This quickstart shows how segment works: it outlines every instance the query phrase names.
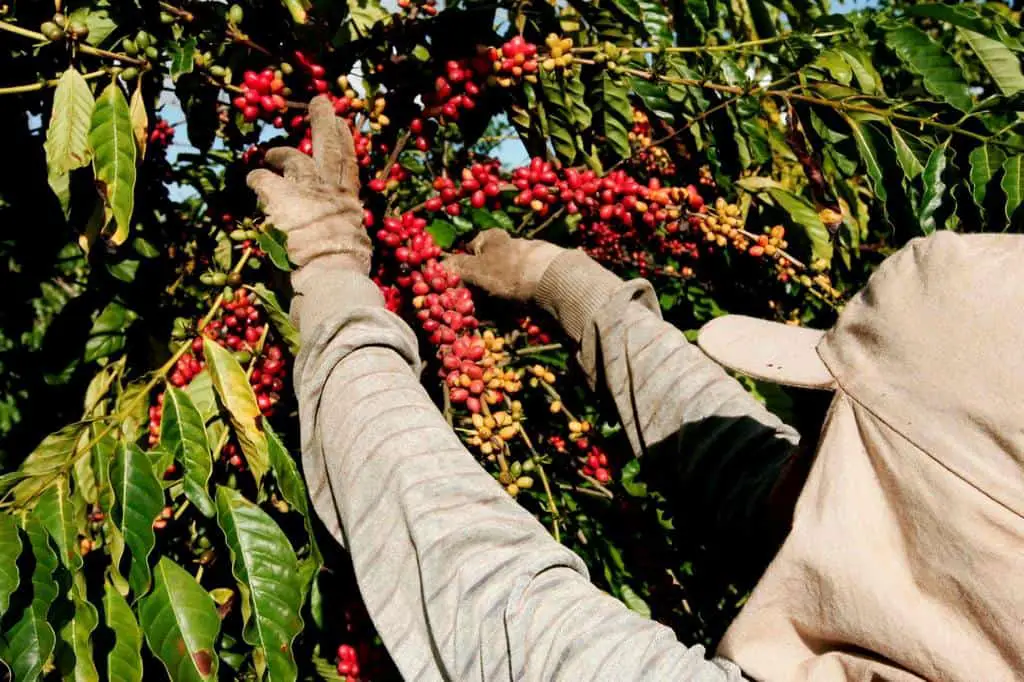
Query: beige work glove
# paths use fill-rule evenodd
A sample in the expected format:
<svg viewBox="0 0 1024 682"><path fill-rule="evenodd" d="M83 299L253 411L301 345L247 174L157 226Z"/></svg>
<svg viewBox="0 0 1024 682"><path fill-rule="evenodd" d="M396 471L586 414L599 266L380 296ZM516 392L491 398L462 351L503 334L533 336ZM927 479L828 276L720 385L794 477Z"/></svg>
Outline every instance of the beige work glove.
<svg viewBox="0 0 1024 682"><path fill-rule="evenodd" d="M352 135L346 122L336 117L330 99L319 95L309 104L313 152L312 158L293 148L280 147L267 151L265 162L284 175L261 169L250 172L246 182L256 193L271 223L287 234L287 247L290 258L299 268L294 277L297 290L301 287L304 269L312 263L332 269L344 269L368 275L373 250L369 236L363 226L363 213L359 195L359 173Z"/></svg>
<svg viewBox="0 0 1024 682"><path fill-rule="evenodd" d="M562 248L545 241L514 238L501 229L491 229L481 233L468 246L469 254L450 256L444 264L468 283L480 287L494 296L522 302L534 302L557 318L567 333L578 342L582 339L585 327L599 308L624 284L618 277L598 264L581 251Z"/></svg>

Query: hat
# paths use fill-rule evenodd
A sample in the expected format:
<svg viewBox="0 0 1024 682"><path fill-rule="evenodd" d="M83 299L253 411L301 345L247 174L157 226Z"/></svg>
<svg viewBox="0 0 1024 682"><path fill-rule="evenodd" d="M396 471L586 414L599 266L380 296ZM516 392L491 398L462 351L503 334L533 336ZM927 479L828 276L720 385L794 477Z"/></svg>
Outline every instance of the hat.
<svg viewBox="0 0 1024 682"><path fill-rule="evenodd" d="M781 680L1016 680L1024 666L1024 402L1024 235L942 233L914 240L883 263L862 290L848 302L832 330L822 332L741 317L722 317L706 326L697 342L709 356L735 371L783 384L836 391L818 450L795 510L791 532L717 651L739 664L752 679Z"/></svg>

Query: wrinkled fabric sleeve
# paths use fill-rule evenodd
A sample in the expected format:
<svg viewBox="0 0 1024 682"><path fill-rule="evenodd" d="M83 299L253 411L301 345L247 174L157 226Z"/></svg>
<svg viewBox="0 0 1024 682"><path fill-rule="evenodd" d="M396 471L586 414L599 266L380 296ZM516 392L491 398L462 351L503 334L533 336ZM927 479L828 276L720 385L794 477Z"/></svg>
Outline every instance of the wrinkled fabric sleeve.
<svg viewBox="0 0 1024 682"><path fill-rule="evenodd" d="M579 345L578 359L592 387L606 389L614 402L634 454L651 458L643 464L659 474L654 476L673 498L681 500L717 531L741 529L747 532L768 519L764 512L782 472L794 458L799 434L754 399L741 385L661 317L659 303L649 282L641 279L625 282L578 250L559 255L543 275L537 294L539 304L555 316Z"/></svg>
<svg viewBox="0 0 1024 682"><path fill-rule="evenodd" d="M346 272L307 278L293 310L304 342L294 372L301 420L303 465L316 511L332 533L351 553L359 588L374 623L405 680L656 680L722 682L743 679L737 667L726 660L706 660L703 648L679 644L670 629L643 618L591 585L581 559L559 544L486 473L462 445L420 385L416 338L408 325L385 309L379 292L369 280Z"/></svg>

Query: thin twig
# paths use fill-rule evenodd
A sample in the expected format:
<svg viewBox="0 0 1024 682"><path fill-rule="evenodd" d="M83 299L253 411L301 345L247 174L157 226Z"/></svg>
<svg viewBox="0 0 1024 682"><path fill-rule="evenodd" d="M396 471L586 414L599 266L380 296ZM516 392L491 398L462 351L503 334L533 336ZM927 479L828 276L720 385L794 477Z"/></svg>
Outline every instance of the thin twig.
<svg viewBox="0 0 1024 682"><path fill-rule="evenodd" d="M0 87L0 95L17 94L42 90L50 87L54 87L59 83L59 79L47 79L49 80L39 81L35 83L17 86ZM96 70L82 75L83 79L90 80L101 77L109 72L105 69Z"/></svg>
<svg viewBox="0 0 1024 682"><path fill-rule="evenodd" d="M549 343L551 344L546 344L534 346L530 346L514 351L517 356L522 356L549 351L559 350L563 347L561 343Z"/></svg>
<svg viewBox="0 0 1024 682"><path fill-rule="evenodd" d="M622 48L630 53L697 53L730 51L782 42L798 37L802 37L815 39L832 37L849 33L852 29L842 29L808 34L793 32L784 33L770 38L759 39L719 45L698 46ZM572 48L572 53L578 53L599 52L604 50L602 46Z"/></svg>
<svg viewBox="0 0 1024 682"><path fill-rule="evenodd" d="M139 66L147 66L148 62L125 54L113 52L85 44L77 44L76 48L78 52L95 56L106 57ZM45 43L52 43L44 34L24 28L4 21L0 21L0 31L4 31L8 32Z"/></svg>
<svg viewBox="0 0 1024 682"><path fill-rule="evenodd" d="M159 4L160 8L182 19L187 22L192 22L194 19L194 15L187 11L174 6L166 2L162 1Z"/></svg>

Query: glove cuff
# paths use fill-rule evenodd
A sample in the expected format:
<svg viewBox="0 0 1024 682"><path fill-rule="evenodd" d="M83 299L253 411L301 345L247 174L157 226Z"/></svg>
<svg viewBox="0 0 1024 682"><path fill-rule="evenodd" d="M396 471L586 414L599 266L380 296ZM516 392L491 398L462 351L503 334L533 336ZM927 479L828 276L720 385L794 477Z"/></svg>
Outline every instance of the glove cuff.
<svg viewBox="0 0 1024 682"><path fill-rule="evenodd" d="M320 322L342 310L367 306L383 307L385 302L379 288L362 270L357 258L348 254L338 254L318 258L292 273L292 283L295 294L291 308L291 319L302 336L312 332Z"/></svg>
<svg viewBox="0 0 1024 682"><path fill-rule="evenodd" d="M536 302L560 321L566 333L577 342L581 341L585 327L601 307L610 300L614 293L623 285L623 281L581 251L569 250L557 256L546 269L539 283L535 294Z"/></svg>

